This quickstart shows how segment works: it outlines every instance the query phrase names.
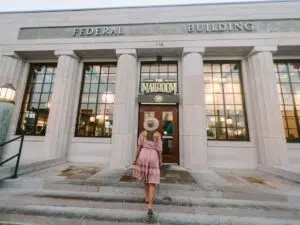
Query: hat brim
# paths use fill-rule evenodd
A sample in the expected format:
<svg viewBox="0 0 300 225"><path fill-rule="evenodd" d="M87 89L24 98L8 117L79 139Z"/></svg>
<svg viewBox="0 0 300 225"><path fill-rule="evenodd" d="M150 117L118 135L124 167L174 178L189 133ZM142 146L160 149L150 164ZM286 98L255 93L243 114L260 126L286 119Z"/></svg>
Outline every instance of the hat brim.
<svg viewBox="0 0 300 225"><path fill-rule="evenodd" d="M147 118L144 122L143 125L144 129L148 131L152 131L156 130L159 126L159 122L156 118L152 117L151 118ZM153 126L149 127L148 124L149 121L152 121L153 122Z"/></svg>

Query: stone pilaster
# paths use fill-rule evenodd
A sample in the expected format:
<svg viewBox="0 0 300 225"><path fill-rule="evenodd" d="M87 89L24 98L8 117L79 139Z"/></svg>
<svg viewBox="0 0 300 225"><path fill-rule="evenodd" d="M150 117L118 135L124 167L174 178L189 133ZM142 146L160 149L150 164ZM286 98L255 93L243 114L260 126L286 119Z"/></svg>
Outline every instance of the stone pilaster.
<svg viewBox="0 0 300 225"><path fill-rule="evenodd" d="M24 63L22 59L18 55L13 52L4 52L0 60L0 87L4 84L9 83L13 85L17 90L15 98L15 102L17 100L17 96L20 96L20 86L19 84L21 75L23 72L24 67ZM16 128L16 122L12 121L12 117L15 118L14 114L16 114L15 105L11 103L0 102L0 143L3 143L12 133L12 128ZM0 147L0 161L2 160L2 156L4 147Z"/></svg>
<svg viewBox="0 0 300 225"><path fill-rule="evenodd" d="M48 121L45 140L45 149L48 154L49 158L58 158L65 157L67 154L70 139L73 134L71 131L72 123L75 123L72 116L75 102L75 97L78 96L74 92L74 88L76 84L80 79L78 75L79 75L80 71L78 70L79 66L79 60L73 51L56 51L55 53L58 57L58 62L55 76L54 81L54 87L51 99L51 104Z"/></svg>
<svg viewBox="0 0 300 225"><path fill-rule="evenodd" d="M190 169L195 170L207 167L208 154L207 149L207 139L206 128L205 107L204 83L203 68L203 62L202 53L204 52L204 48L184 48L183 53L183 61L182 65L183 69L182 90L182 120L183 120L181 132L181 138L183 142L184 160L184 166Z"/></svg>
<svg viewBox="0 0 300 225"><path fill-rule="evenodd" d="M28 71L26 69L28 68L28 64L14 52L3 52L0 63L0 85L7 83L11 83L16 89L15 104L12 111L12 118L10 122L9 129L7 132L7 136L13 136L15 133L19 116L19 112L22 104L24 91L25 90L27 75Z"/></svg>
<svg viewBox="0 0 300 225"><path fill-rule="evenodd" d="M116 93L114 107L114 117L112 135L112 147L109 164L110 167L120 168L129 165L132 161L134 153L136 149L135 138L136 123L134 122L137 120L136 109L136 103L137 67L137 57L135 49L117 49L116 53L118 57L117 70L117 74Z"/></svg>
<svg viewBox="0 0 300 225"><path fill-rule="evenodd" d="M13 52L4 52L1 58L0 65L0 85L2 85L6 83L10 83L11 84L16 88L18 87L18 83L24 64L23 60L16 54Z"/></svg>
<svg viewBox="0 0 300 225"><path fill-rule="evenodd" d="M277 46L261 46L259 47L254 47L248 58L248 82L250 83L251 91L250 93L252 98L251 107L254 107L253 112L254 118L252 118L255 122L255 135L258 151L258 162L259 166L266 167L280 166L281 167L286 166L288 162L287 157L287 149L280 107L277 90L276 79L273 69L273 61L272 52L277 51Z"/></svg>

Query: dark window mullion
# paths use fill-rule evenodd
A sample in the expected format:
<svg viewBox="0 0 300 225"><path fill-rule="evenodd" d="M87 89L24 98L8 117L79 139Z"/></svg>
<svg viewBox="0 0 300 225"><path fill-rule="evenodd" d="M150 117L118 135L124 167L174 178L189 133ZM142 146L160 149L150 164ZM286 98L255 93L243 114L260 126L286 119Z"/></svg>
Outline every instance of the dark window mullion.
<svg viewBox="0 0 300 225"><path fill-rule="evenodd" d="M216 117L217 117L216 110L217 112L216 107L215 98L214 85L213 78L214 80L213 68L213 64L211 64L211 76L212 82L211 80L212 88L212 97L214 109L214 116L213 114L214 118L213 116L214 120L214 127L216 134L215 140L218 140L217 134Z"/></svg>
<svg viewBox="0 0 300 225"><path fill-rule="evenodd" d="M289 67L288 62L286 63L287 69L289 82L291 90L293 103L294 114L294 118L296 122L297 130L298 134L298 138L296 139L299 139L300 137L300 129L298 115L296 107L295 95L294 94L292 83L290 75Z"/></svg>
<svg viewBox="0 0 300 225"><path fill-rule="evenodd" d="M284 124L285 122L287 129L288 135L287 139L290 135L290 131L287 120L286 110L283 94L281 78L279 70L278 63L276 63L276 65L278 76L279 83L281 91L280 95L281 95L282 100L282 104L284 112Z"/></svg>
<svg viewBox="0 0 300 225"><path fill-rule="evenodd" d="M29 83L29 87L32 87L28 89L32 89L27 93L26 93L28 100L28 104L26 109L24 107L24 111L25 113L25 109L27 112L30 108L29 109L30 104L32 101L32 94L34 93L33 90L33 83ZM32 74L29 75L32 76ZM25 100L26 102L26 99Z"/></svg>
<svg viewBox="0 0 300 225"><path fill-rule="evenodd" d="M40 112L41 99L43 94L44 85L44 81L46 76L46 73L48 66L45 66L45 70L43 74L44 75L42 83L39 83L42 85L41 90L39 94L40 94L38 104L37 112L36 117L37 118L36 127L38 124L38 120Z"/></svg>
<svg viewBox="0 0 300 225"><path fill-rule="evenodd" d="M106 90L105 94L106 94L105 102L104 105L105 103L104 108L104 125L103 128L105 132L105 128L106 116L107 112L106 114L107 103L107 99L108 95L107 97L108 92L108 88L109 74L108 75L106 82Z"/></svg>
<svg viewBox="0 0 300 225"><path fill-rule="evenodd" d="M211 95L212 94L213 101L212 105L213 104L214 111L213 115L215 120L215 123L213 128L215 131L216 137L215 135L215 140L218 140L217 133L216 118L217 114L216 113L217 109L216 108L215 100L214 85L213 78L214 80L213 71L213 64L209 64L211 65L211 79L212 91Z"/></svg>
<svg viewBox="0 0 300 225"><path fill-rule="evenodd" d="M222 67L222 63L220 63L221 74L221 78L220 82L222 93L223 101L224 117L225 128L226 140L230 139L228 137L228 130L227 117L226 106L225 97L224 86L222 82L223 72ZM232 76L231 77L232 79Z"/></svg>
<svg viewBox="0 0 300 225"><path fill-rule="evenodd" d="M234 111L235 116L234 114L235 118L234 116L235 120L235 129L238 133L238 130L236 129L238 129L236 117L237 113L236 112L236 105L237 105L235 101L235 96L237 93L235 93L233 89L233 83L234 85L233 80L232 70L230 70L231 80L232 95L233 99ZM240 86L240 80L241 80L239 76L239 83L238 83ZM242 93L238 93L239 94L242 96ZM232 63L231 65L230 63L230 69L231 67ZM237 135L235 134L234 134L235 136Z"/></svg>
<svg viewBox="0 0 300 225"><path fill-rule="evenodd" d="M98 81L96 101L95 114L95 124L93 132L94 136L96 136L96 128L97 122L96 124L97 118L97 114L99 102L100 88L101 84L101 80L102 72L101 74L102 69L102 65L100 65L100 70L98 76L99 76ZM109 69L108 72L109 74Z"/></svg>

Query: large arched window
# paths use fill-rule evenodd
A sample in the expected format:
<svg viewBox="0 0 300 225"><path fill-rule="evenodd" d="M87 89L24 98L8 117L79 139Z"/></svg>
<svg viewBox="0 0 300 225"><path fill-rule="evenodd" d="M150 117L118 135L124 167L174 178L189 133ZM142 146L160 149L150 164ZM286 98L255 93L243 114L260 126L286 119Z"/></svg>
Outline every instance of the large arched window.
<svg viewBox="0 0 300 225"><path fill-rule="evenodd" d="M249 140L249 137L247 125L247 120L244 101L241 76L241 67L239 62L204 62L205 99L207 124L207 135L209 140Z"/></svg>
<svg viewBox="0 0 300 225"><path fill-rule="evenodd" d="M287 61L274 61L274 71L277 78L277 89L279 97L281 111L283 119L283 123L285 131L285 135L288 142L299 142L300 140L300 79L300 61L294 61L291 60Z"/></svg>

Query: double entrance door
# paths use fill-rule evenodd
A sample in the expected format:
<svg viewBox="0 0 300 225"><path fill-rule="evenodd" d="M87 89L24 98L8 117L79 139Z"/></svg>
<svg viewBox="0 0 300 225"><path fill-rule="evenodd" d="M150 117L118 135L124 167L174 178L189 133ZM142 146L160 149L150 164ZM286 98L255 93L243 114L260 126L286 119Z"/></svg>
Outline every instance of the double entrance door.
<svg viewBox="0 0 300 225"><path fill-rule="evenodd" d="M158 119L160 123L160 125L157 131L161 133L163 144L163 163L170 163L179 164L179 137L178 114L178 106L176 105L140 105L139 112L139 128L138 126L139 134L143 129L143 121L148 117L154 117Z"/></svg>

